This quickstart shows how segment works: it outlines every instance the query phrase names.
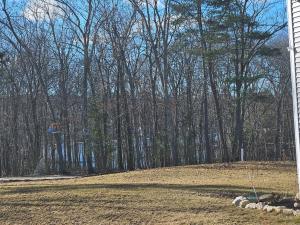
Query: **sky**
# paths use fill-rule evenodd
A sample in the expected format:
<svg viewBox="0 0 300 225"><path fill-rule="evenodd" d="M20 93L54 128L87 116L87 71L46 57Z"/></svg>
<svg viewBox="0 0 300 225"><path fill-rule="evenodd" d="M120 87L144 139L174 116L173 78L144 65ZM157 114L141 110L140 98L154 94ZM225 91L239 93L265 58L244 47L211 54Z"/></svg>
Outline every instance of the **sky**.
<svg viewBox="0 0 300 225"><path fill-rule="evenodd" d="M47 17L44 12L43 8L48 10L53 17L59 11L52 6L56 4L54 0L7 0L8 4L9 2L10 10L17 12L17 8L22 8L22 13L29 19L33 20L37 19L42 20ZM269 8L268 13L262 17L262 21L265 21L266 24L271 24L274 20L278 20L283 23L287 21L286 6L286 0L267 0L269 4L269 2L276 2L276 4ZM158 0L158 7L162 9L164 6L164 0ZM132 4L127 0L119 0L120 2L125 3ZM266 1L264 0L252 0L255 1ZM283 32L287 32L287 28L286 30ZM108 1L109 0L104 0L104 1ZM103 1L103 0L99 0L99 1Z"/></svg>
<svg viewBox="0 0 300 225"><path fill-rule="evenodd" d="M20 2L27 2L27 6L24 10L24 14L29 18L30 18L34 15L30 15L32 14L32 10L29 8L34 8L38 13L42 14L43 12L42 8L44 7L49 8L50 12L55 12L55 8L50 5L55 3L55 0L8 0L13 4L11 5L18 5L15 3ZM266 18L272 19L279 12L283 13L282 14L278 16L282 17L282 19L286 21L287 17L285 11L286 4L286 0L269 0L267 1L274 2L276 1L278 3L271 9L269 9L269 15L266 16ZM158 7L162 9L164 5L163 1L165 0L158 0ZM119 0L123 2L130 4L129 0ZM264 1L262 0L254 0L257 1ZM42 2L44 1L47 3L46 4ZM101 1L103 0L98 0Z"/></svg>

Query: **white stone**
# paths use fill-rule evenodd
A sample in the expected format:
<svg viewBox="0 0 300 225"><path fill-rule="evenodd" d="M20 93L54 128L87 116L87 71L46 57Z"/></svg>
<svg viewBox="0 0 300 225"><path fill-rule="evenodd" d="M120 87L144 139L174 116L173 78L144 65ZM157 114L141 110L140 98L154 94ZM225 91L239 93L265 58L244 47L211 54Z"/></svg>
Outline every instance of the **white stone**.
<svg viewBox="0 0 300 225"><path fill-rule="evenodd" d="M262 202L260 202L256 204L256 208L261 210L262 209L263 209L266 204Z"/></svg>
<svg viewBox="0 0 300 225"><path fill-rule="evenodd" d="M272 206L268 206L266 211L268 212L272 212L274 209L274 207Z"/></svg>
<svg viewBox="0 0 300 225"><path fill-rule="evenodd" d="M241 201L244 200L246 200L246 198L242 196L240 196L236 197L233 201L232 204L236 206L239 206Z"/></svg>
<svg viewBox="0 0 300 225"><path fill-rule="evenodd" d="M266 205L263 207L263 211L270 212L271 212L276 209L275 208L274 206Z"/></svg>
<svg viewBox="0 0 300 225"><path fill-rule="evenodd" d="M293 215L294 214L294 210L292 209L286 209L288 208L282 210L283 215L284 214L289 215Z"/></svg>
<svg viewBox="0 0 300 225"><path fill-rule="evenodd" d="M277 213L282 213L280 212L284 211L282 210L287 208L285 206L276 206L278 207L274 207L274 211Z"/></svg>
<svg viewBox="0 0 300 225"><path fill-rule="evenodd" d="M300 216L300 210L294 210L293 212L294 216Z"/></svg>
<svg viewBox="0 0 300 225"><path fill-rule="evenodd" d="M248 209L255 209L256 207L256 203L250 203L246 205L245 208Z"/></svg>
<svg viewBox="0 0 300 225"><path fill-rule="evenodd" d="M300 208L300 202L295 202L294 205L295 208Z"/></svg>
<svg viewBox="0 0 300 225"><path fill-rule="evenodd" d="M242 200L239 205L239 207L244 208L246 208L244 207L250 203L250 201L248 200Z"/></svg>

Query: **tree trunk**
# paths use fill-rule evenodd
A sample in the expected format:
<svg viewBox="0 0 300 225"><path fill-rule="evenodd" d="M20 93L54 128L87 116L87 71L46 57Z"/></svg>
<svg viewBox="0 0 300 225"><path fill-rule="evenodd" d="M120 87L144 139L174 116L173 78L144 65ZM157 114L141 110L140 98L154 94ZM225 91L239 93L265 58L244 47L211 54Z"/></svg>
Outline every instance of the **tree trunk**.
<svg viewBox="0 0 300 225"><path fill-rule="evenodd" d="M217 116L219 129L222 146L223 148L222 161L229 162L229 157L228 148L224 131L223 125L222 110L219 101L219 97L217 89L213 75L213 65L211 61L209 63L209 71L210 83L214 99Z"/></svg>

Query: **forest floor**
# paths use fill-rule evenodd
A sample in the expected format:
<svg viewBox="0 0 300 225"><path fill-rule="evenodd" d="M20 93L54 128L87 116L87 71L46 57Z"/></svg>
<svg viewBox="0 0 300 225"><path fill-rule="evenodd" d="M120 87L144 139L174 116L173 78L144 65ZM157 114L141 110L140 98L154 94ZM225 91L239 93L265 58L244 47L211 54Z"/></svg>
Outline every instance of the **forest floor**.
<svg viewBox="0 0 300 225"><path fill-rule="evenodd" d="M295 163L287 162L250 162L227 165L221 164L188 166L146 170L90 177L61 180L34 181L7 183L0 184L0 224L40 224L139 224L175 224L208 225L212 224L233 225L271 225L300 224L300 217L280 215L253 209L243 209L234 207L231 203L234 197L245 193L252 193L252 182L259 193L268 193L272 192L294 196L297 188Z"/></svg>

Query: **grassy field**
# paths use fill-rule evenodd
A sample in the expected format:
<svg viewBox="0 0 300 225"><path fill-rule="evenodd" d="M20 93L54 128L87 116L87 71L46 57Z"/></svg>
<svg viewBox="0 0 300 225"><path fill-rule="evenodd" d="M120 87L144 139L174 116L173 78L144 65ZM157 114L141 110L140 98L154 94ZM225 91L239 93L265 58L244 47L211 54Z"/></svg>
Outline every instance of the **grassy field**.
<svg viewBox="0 0 300 225"><path fill-rule="evenodd" d="M0 224L94 224L193 224L206 225L213 224L244 225L248 224L255 225L300 224L300 219L293 216L277 215L273 213L267 213L257 210L235 208L231 203L234 196L251 192L253 182L258 192L265 193L273 192L290 195L294 195L297 189L296 178L296 169L294 164L286 162L282 163L240 163L229 165L203 165L156 169L82 178L67 180L24 182L8 183L0 184Z"/></svg>

